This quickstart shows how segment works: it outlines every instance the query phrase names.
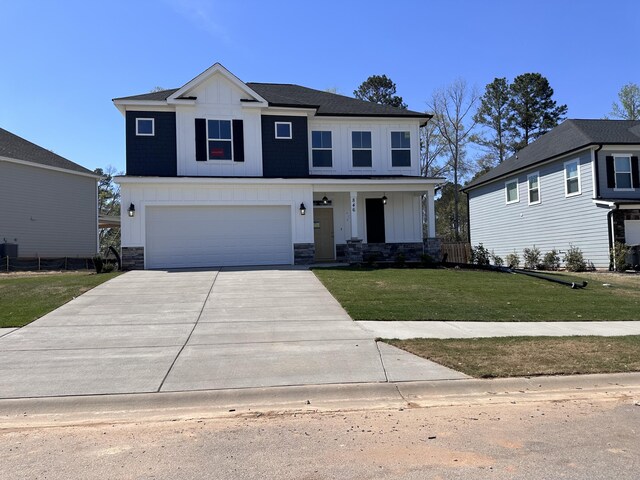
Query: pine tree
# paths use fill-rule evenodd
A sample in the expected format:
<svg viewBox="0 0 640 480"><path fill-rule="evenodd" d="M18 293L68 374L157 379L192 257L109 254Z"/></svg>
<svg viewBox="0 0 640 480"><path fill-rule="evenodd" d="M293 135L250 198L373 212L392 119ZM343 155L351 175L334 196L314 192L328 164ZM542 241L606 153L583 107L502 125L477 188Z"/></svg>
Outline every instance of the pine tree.
<svg viewBox="0 0 640 480"><path fill-rule="evenodd" d="M488 128L489 132L483 132L473 136L472 141L485 148L490 156L495 158L495 163L502 163L513 149L513 136L511 123L512 119L509 105L511 97L509 84L506 78L495 78L493 82L487 85L484 93L480 100L480 105L474 117L477 123Z"/></svg>
<svg viewBox="0 0 640 480"><path fill-rule="evenodd" d="M403 101L403 97L395 95L396 91L396 86L394 82L385 75L372 75L354 91L354 96L359 99L385 105L406 109L407 105Z"/></svg>

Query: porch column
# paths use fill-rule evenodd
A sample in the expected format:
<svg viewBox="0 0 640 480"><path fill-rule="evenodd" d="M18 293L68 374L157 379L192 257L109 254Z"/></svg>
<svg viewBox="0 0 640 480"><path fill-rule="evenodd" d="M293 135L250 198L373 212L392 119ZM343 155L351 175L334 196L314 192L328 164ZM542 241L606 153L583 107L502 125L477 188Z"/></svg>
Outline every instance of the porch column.
<svg viewBox="0 0 640 480"><path fill-rule="evenodd" d="M434 196L432 192L428 192L424 195L426 195L428 214L428 237L433 239L436 235L436 228L435 223L436 225L435 207Z"/></svg>
<svg viewBox="0 0 640 480"><path fill-rule="evenodd" d="M351 238L355 239L359 238L358 231L358 223L357 200L357 192L350 192L350 212L351 234Z"/></svg>

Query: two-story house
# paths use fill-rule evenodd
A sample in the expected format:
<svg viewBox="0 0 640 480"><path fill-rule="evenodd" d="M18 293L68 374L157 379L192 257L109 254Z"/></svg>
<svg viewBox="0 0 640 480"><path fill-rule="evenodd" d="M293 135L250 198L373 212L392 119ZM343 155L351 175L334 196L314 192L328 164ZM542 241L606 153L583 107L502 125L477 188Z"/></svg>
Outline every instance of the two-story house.
<svg viewBox="0 0 640 480"><path fill-rule="evenodd" d="M553 249L565 252L571 245L580 248L585 258L597 268L611 268L609 251L615 241L631 245L640 244L640 177L639 173L640 139L640 121L608 120L576 120L566 121L521 150L515 155L465 187L469 200L470 240L473 245L481 244L502 257L514 251L521 255L524 248L538 247L543 254Z"/></svg>
<svg viewBox="0 0 640 480"><path fill-rule="evenodd" d="M420 177L419 128L431 118L428 114L390 107L291 84L244 83L218 63L178 89L113 99L126 120L126 175L118 177L122 201L122 258L128 268L161 268L240 265L306 264L325 261L359 261L374 253L382 260L403 254L407 260L418 258L424 252L423 218L427 218L428 237L435 238L434 188L441 179Z"/></svg>

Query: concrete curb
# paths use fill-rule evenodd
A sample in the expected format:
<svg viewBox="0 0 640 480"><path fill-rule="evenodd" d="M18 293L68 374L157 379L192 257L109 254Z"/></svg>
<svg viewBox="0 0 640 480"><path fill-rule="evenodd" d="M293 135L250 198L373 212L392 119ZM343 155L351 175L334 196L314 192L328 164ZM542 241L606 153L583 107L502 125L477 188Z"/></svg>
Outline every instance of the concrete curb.
<svg viewBox="0 0 640 480"><path fill-rule="evenodd" d="M514 378L486 380L477 379L412 382L324 385L259 388L190 392L34 398L0 400L0 429L31 428L50 426L59 426L183 420L197 418L220 418L238 416L260 416L264 415L386 409L424 408L440 406L490 404L527 403L594 399L613 400L640 398L640 373L550 377Z"/></svg>

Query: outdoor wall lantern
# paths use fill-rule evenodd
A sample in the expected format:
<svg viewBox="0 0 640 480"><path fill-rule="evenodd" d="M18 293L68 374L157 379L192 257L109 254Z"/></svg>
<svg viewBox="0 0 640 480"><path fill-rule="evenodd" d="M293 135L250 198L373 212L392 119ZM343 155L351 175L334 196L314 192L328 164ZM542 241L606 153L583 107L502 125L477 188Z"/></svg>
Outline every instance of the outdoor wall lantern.
<svg viewBox="0 0 640 480"><path fill-rule="evenodd" d="M383 195L382 197L382 201L383 205L386 205L387 204L387 200L388 200L386 196L387 195Z"/></svg>
<svg viewBox="0 0 640 480"><path fill-rule="evenodd" d="M135 215L135 207L133 203L131 203L128 210L128 216L130 217L134 217Z"/></svg>
<svg viewBox="0 0 640 480"><path fill-rule="evenodd" d="M306 214L306 208L304 204L305 203L301 203L299 208L301 216Z"/></svg>
<svg viewBox="0 0 640 480"><path fill-rule="evenodd" d="M323 205L327 205L329 201L326 195L324 197L323 195L322 201Z"/></svg>

